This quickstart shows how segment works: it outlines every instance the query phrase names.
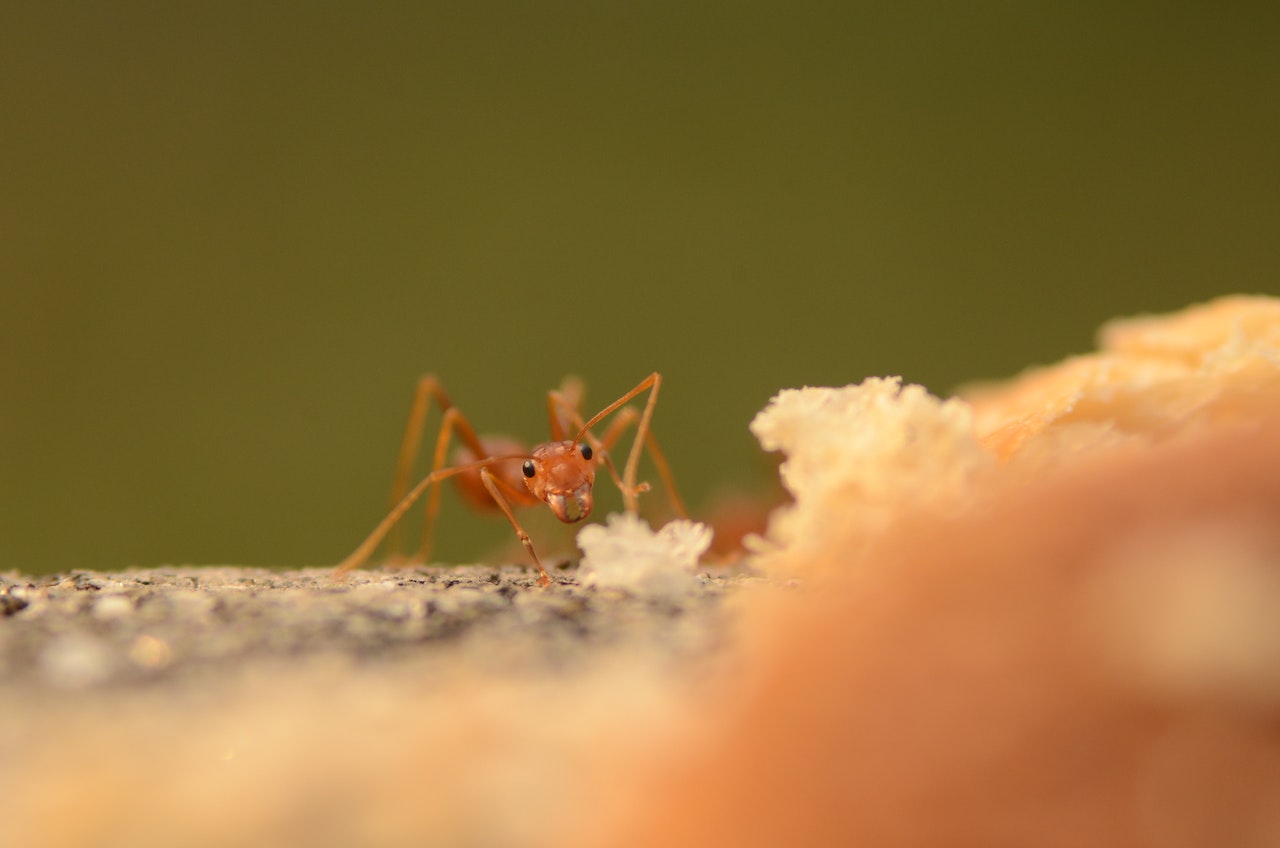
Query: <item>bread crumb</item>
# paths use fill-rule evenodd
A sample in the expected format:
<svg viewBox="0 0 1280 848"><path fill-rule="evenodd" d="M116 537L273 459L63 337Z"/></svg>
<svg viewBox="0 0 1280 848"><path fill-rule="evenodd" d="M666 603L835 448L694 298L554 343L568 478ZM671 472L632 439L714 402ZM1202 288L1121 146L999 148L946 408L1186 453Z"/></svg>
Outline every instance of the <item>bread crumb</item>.
<svg viewBox="0 0 1280 848"><path fill-rule="evenodd" d="M994 457L978 444L969 405L962 400L940 400L918 385L903 385L900 377L874 378L842 388L807 388L782 390L750 425L765 450L786 452L780 470L782 481L796 502L776 510L755 564L762 567L804 572L804 563L834 543L844 547L852 540L872 541L905 505L943 507L957 503L968 489L972 474L995 463Z"/></svg>
<svg viewBox="0 0 1280 848"><path fill-rule="evenodd" d="M711 543L712 530L704 524L686 520L673 520L655 533L640 517L627 513L609 515L606 525L589 525L580 531L577 541L584 554L579 571L579 580L583 585L619 589L641 597L678 597L697 588L695 571L698 561Z"/></svg>

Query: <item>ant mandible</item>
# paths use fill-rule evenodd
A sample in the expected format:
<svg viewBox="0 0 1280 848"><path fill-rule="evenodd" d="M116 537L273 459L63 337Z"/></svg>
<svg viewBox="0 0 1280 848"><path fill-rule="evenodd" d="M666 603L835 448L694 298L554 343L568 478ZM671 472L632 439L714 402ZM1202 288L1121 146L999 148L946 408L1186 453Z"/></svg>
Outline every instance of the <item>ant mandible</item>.
<svg viewBox="0 0 1280 848"><path fill-rule="evenodd" d="M635 483L642 444L647 446L675 511L682 517L688 517L665 458L649 427L662 380L656 371L585 422L580 413L581 383L567 378L560 389L547 392L551 440L527 450L517 441L504 437L480 437L451 400L436 377L428 374L419 380L400 449L390 497L391 510L364 541L335 568L335 575L360 567L424 491L429 489L419 559L425 562L430 553L440 496L439 481L453 477L463 498L474 508L503 511L539 571L538 586L546 587L552 582L512 508L545 503L560 521L572 524L587 518L592 509L596 462L602 462L621 492L627 512L638 513L637 496L649 488L647 483ZM436 442L431 472L410 490L408 486L431 398L444 411ZM618 474L610 456L610 449L637 417L635 409L623 405L645 391L649 392L622 475ZM445 467L450 439L455 431L463 445L461 462ZM603 437L597 438L590 429L621 408ZM577 428L574 438L566 439L570 426ZM393 545L399 550L398 534Z"/></svg>

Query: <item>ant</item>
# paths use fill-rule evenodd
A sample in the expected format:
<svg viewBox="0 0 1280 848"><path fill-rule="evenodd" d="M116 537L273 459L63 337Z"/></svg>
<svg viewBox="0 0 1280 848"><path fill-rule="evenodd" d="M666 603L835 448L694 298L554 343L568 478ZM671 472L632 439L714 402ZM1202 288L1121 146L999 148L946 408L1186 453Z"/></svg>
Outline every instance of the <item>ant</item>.
<svg viewBox="0 0 1280 848"><path fill-rule="evenodd" d="M560 389L547 392L551 440L527 451L521 443L506 437L480 437L451 400L434 374L422 377L418 383L401 445L390 495L391 511L356 549L335 568L335 576L360 567L424 491L429 489L422 541L416 558L425 562L430 554L440 495L439 481L452 477L465 501L481 510L500 510L509 520L539 571L538 585L545 588L552 582L512 508L545 503L562 523L576 523L588 517L592 509L596 463L602 463L621 492L627 512L638 513L637 496L649 489L648 483L635 483L642 444L647 446L672 505L681 518L689 516L675 487L667 461L649 427L662 379L656 371L585 422L579 410L583 388L579 381L567 377ZM433 398L443 413L430 473L410 489L408 484L417 455L429 404ZM608 452L639 415L634 442L620 476ZM444 465L450 440L455 432L463 444L453 465ZM614 412L619 412L602 438L597 438L590 429ZM648 396L642 414L624 405L648 389ZM573 439L566 438L571 426L577 429ZM400 550L398 531L392 546Z"/></svg>

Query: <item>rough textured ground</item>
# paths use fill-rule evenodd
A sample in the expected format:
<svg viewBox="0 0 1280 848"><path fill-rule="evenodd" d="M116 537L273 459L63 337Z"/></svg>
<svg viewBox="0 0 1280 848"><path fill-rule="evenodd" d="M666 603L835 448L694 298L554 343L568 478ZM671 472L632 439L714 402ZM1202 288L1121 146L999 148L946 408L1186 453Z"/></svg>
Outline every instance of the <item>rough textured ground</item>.
<svg viewBox="0 0 1280 848"><path fill-rule="evenodd" d="M679 750L680 717L704 682L732 674L735 600L769 584L757 577L701 575L690 594L658 601L578 586L573 570L559 570L554 586L540 590L525 569L466 567L360 572L335 580L326 569L279 571L225 567L183 568L29 576L0 573L0 791L6 811L6 845L545 845L575 836L607 816L600 806L610 782L635 772L625 764L656 744Z"/></svg>
<svg viewBox="0 0 1280 848"><path fill-rule="evenodd" d="M697 656L714 648L717 601L728 590L750 578L701 577L698 591L684 598L657 602L580 587L563 571L554 586L536 589L533 577L523 569L472 566L401 571L362 571L335 580L326 569L283 571L221 567L73 573L34 578L0 574L0 687L79 688L221 674L242 664L273 659L340 655L371 663L431 657L447 662L465 652L484 665L555 669L585 661L602 651L641 644L676 658Z"/></svg>

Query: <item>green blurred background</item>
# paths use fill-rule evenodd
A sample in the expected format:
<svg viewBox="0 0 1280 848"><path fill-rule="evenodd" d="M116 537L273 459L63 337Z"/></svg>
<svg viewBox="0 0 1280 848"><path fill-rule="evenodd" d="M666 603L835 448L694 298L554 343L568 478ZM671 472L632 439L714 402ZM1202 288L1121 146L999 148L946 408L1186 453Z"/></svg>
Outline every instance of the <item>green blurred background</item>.
<svg viewBox="0 0 1280 848"><path fill-rule="evenodd" d="M1230 291L1275 292L1280 270L1280 34L1276 11L1208 4L926 3L59 3L5 4L0 14L3 281L0 308L0 569L45 570L184 562L321 565L343 557L379 518L414 379L434 370L480 429L544 438L544 393L569 372L587 379L589 407L610 400L656 368L666 377L655 425L695 506L722 489L757 486L768 470L745 425L777 388L900 373L937 391L1090 348L1095 326L1114 315L1167 310ZM451 499L438 552L447 559L473 557L510 536L502 521L472 520Z"/></svg>

